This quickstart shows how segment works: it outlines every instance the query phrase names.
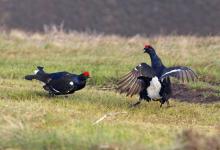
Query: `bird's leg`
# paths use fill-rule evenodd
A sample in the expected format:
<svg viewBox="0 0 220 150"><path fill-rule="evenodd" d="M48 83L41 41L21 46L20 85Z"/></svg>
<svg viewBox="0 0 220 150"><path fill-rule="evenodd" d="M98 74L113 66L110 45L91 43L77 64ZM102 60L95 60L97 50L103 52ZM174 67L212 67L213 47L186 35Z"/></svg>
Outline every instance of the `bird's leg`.
<svg viewBox="0 0 220 150"><path fill-rule="evenodd" d="M167 103L167 107L169 107L169 101L168 101L170 97L169 95L170 94L165 92L162 94L162 98L160 99L160 103L161 103L160 107L162 107L162 105L166 102Z"/></svg>
<svg viewBox="0 0 220 150"><path fill-rule="evenodd" d="M145 99L147 102L150 102L151 100L152 99L147 96Z"/></svg>
<svg viewBox="0 0 220 150"><path fill-rule="evenodd" d="M161 102L160 107L161 109L162 105L167 101L163 98L161 99L160 100L160 104Z"/></svg>
<svg viewBox="0 0 220 150"><path fill-rule="evenodd" d="M171 107L170 106L168 99L167 100L164 96L164 98L160 99L160 104L161 102L160 107L162 107L162 106L166 101L167 107Z"/></svg>
<svg viewBox="0 0 220 150"><path fill-rule="evenodd" d="M165 102L167 103L167 107L170 107L170 104L168 100Z"/></svg>
<svg viewBox="0 0 220 150"><path fill-rule="evenodd" d="M141 101L137 101L136 103L132 104L132 107L135 107L141 103Z"/></svg>
<svg viewBox="0 0 220 150"><path fill-rule="evenodd" d="M43 87L46 91L49 91L49 87L45 84Z"/></svg>
<svg viewBox="0 0 220 150"><path fill-rule="evenodd" d="M50 91L49 92L49 97L54 97L56 95Z"/></svg>
<svg viewBox="0 0 220 150"><path fill-rule="evenodd" d="M130 105L130 108L135 107L141 103L141 99L139 97L139 101L138 101L135 103Z"/></svg>

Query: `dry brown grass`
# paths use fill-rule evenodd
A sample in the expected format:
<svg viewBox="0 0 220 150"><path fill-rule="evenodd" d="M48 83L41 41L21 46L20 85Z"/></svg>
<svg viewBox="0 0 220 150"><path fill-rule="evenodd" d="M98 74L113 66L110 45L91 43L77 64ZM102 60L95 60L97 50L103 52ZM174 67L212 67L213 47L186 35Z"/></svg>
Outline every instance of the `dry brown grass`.
<svg viewBox="0 0 220 150"><path fill-rule="evenodd" d="M178 144L178 148L175 148L175 150L220 150L220 132L216 134L216 133L213 135L205 135L198 132L194 130L190 129L191 130L184 130L182 134L180 134L177 138Z"/></svg>

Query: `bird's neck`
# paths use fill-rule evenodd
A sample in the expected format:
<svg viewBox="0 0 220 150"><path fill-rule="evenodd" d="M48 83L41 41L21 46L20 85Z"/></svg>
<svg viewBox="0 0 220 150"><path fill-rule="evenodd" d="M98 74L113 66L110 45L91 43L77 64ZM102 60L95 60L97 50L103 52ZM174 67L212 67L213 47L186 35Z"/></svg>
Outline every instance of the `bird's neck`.
<svg viewBox="0 0 220 150"><path fill-rule="evenodd" d="M86 77L81 74L81 76L80 74L78 78L82 81L86 80Z"/></svg>
<svg viewBox="0 0 220 150"><path fill-rule="evenodd" d="M164 66L161 60L158 56L155 51L149 54L151 59L152 68L155 70L158 75L162 69L163 71Z"/></svg>

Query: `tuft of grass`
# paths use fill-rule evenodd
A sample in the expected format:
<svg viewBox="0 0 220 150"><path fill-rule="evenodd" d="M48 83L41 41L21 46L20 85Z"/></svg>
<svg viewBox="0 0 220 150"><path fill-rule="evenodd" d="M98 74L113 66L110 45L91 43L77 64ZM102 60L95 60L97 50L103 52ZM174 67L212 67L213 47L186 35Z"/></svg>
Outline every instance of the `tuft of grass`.
<svg viewBox="0 0 220 150"><path fill-rule="evenodd" d="M197 149L202 150L218 150L220 147L220 136L219 134L215 135L209 135L209 136L198 133L198 132L191 129L187 129L189 130L185 130L177 137L178 145L173 149L178 150L193 150Z"/></svg>

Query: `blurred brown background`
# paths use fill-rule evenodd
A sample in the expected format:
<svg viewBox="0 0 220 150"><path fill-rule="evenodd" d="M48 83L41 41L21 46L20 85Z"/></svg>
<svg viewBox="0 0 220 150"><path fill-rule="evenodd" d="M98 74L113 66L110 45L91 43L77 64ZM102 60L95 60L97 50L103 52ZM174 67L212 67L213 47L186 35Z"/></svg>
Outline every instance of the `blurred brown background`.
<svg viewBox="0 0 220 150"><path fill-rule="evenodd" d="M141 34L149 36L162 34L167 35L171 34L186 35L190 34L202 36L211 35L220 35L220 0L0 0L0 25L8 29L21 29L27 31L44 31L44 25L58 25L63 24L64 30L69 31L69 30L86 31L94 31L100 33L113 34L117 34L125 36L130 36L138 34Z"/></svg>

